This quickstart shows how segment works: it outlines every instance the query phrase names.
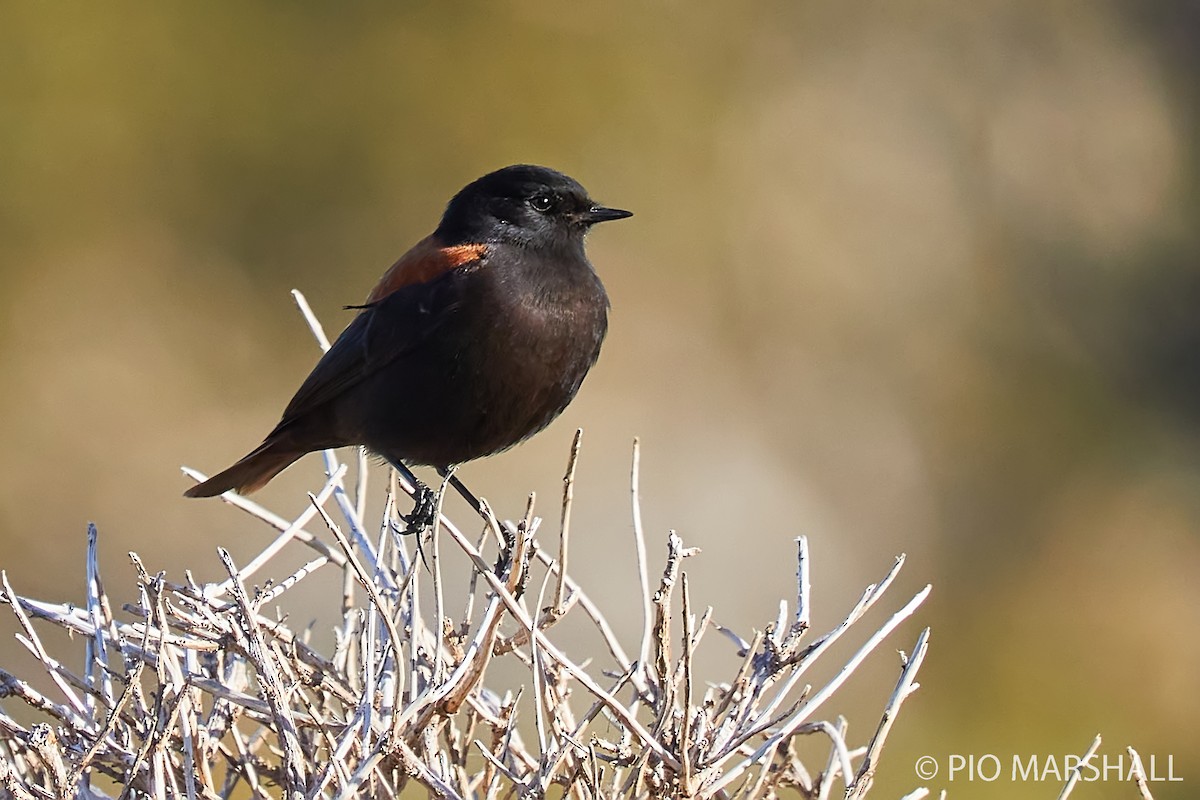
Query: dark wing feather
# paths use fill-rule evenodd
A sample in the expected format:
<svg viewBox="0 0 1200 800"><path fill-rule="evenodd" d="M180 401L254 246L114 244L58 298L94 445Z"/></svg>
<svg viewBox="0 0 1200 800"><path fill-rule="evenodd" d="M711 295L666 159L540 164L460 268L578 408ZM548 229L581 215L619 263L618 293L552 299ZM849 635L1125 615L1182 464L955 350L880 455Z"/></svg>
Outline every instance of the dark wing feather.
<svg viewBox="0 0 1200 800"><path fill-rule="evenodd" d="M369 307L362 310L339 336L310 373L291 399L284 411L277 430L325 403L364 377L367 364L365 342L373 308Z"/></svg>
<svg viewBox="0 0 1200 800"><path fill-rule="evenodd" d="M431 279L425 282L403 284L392 278L393 291L380 297L372 293L373 300L361 310L324 355L289 402L275 431L279 432L399 358L419 348L432 337L452 315L459 302L461 277L478 264L479 258L469 262L459 262L437 272L421 262L414 262L414 269L422 267Z"/></svg>

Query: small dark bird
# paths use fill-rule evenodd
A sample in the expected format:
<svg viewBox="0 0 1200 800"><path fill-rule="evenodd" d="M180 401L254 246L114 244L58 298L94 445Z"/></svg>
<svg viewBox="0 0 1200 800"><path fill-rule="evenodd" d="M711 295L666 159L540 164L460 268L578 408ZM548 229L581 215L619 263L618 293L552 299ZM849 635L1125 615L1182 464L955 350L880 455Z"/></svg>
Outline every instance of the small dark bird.
<svg viewBox="0 0 1200 800"><path fill-rule="evenodd" d="M232 466L184 492L189 497L211 497L230 490L254 492L307 452L360 444L395 465L430 465L442 470L507 449L543 429L566 408L597 358L607 329L608 296L584 251L584 237L593 224L630 217L632 213L595 204L580 183L561 173L541 166L515 165L487 174L463 188L449 203L437 229L402 256L382 277L354 318L296 392L278 423L261 445Z"/></svg>

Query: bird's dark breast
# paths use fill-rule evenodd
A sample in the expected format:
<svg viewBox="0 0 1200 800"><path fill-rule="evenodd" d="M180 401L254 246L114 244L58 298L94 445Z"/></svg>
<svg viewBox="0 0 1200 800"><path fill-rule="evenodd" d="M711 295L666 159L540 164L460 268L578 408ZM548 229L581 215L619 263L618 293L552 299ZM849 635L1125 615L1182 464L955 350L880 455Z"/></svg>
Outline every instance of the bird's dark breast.
<svg viewBox="0 0 1200 800"><path fill-rule="evenodd" d="M421 345L370 380L363 393L385 401L366 403L365 445L386 458L445 467L503 451L544 428L559 415L576 394L588 370L596 361L606 330L607 296L590 266L582 258L573 270L536 261L501 266L487 265L456 280L456 298L433 334Z"/></svg>

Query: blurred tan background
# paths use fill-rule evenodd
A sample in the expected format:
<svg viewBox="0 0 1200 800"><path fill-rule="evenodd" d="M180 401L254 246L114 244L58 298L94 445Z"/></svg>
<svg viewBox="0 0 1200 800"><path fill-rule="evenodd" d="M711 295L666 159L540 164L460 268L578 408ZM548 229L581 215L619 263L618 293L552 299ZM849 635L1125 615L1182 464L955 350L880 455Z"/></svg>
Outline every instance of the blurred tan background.
<svg viewBox="0 0 1200 800"><path fill-rule="evenodd" d="M932 599L830 708L851 714L851 739L865 740L897 671L892 649L909 648L920 625L933 625L932 653L883 759L878 795L897 796L924 782L958 797L1056 796L1058 785L921 781L912 772L917 755L1081 753L1099 730L1111 758L1133 743L1144 755L1173 756L1177 782L1153 784L1155 798L1193 797L1200 772L1200 239L1197 235L1200 11L1195 4L1096 2L758 2L732 4L490 4L150 6L7 4L0 27L0 434L0 563L24 594L80 599L86 521L97 521L109 586L133 584L124 553L136 549L151 569L216 577L218 544L244 559L266 541L266 530L219 502L184 501L181 463L212 473L258 443L318 354L287 290L301 288L333 334L391 261L435 225L445 201L469 179L511 162L557 166L635 218L594 232L589 250L612 295L611 333L601 360L565 417L528 445L460 473L510 517L536 489L551 533L572 429L586 428L577 495L573 565L632 642L639 631L627 493L631 438L642 437L644 515L657 571L668 528L705 552L688 564L696 599L746 636L794 592L794 535L808 534L813 552L817 628L830 627L900 551L910 555L892 606L929 581ZM323 477L313 455L257 496L280 513L296 514ZM1131 787L1105 782L1076 790L1086 798L1132 797Z"/></svg>

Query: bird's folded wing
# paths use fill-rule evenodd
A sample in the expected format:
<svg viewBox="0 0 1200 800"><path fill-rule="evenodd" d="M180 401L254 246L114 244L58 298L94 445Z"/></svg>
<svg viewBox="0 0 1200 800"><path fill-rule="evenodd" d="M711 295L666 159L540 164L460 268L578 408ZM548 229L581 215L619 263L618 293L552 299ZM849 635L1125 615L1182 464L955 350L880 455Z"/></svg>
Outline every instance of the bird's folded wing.
<svg viewBox="0 0 1200 800"><path fill-rule="evenodd" d="M358 315L342 333L299 388L286 408L276 430L280 430L396 360L422 347L454 313L460 301L460 282L466 271L478 262L478 258L439 270L431 269L411 274L424 278L406 283L393 274L389 292L380 293L378 286ZM409 262L419 268L423 262Z"/></svg>
<svg viewBox="0 0 1200 800"><path fill-rule="evenodd" d="M366 305L374 304L402 288L414 285L430 283L442 275L455 270L468 270L480 264L487 252L488 246L483 244L444 245L434 233L417 243L386 271L367 298Z"/></svg>

